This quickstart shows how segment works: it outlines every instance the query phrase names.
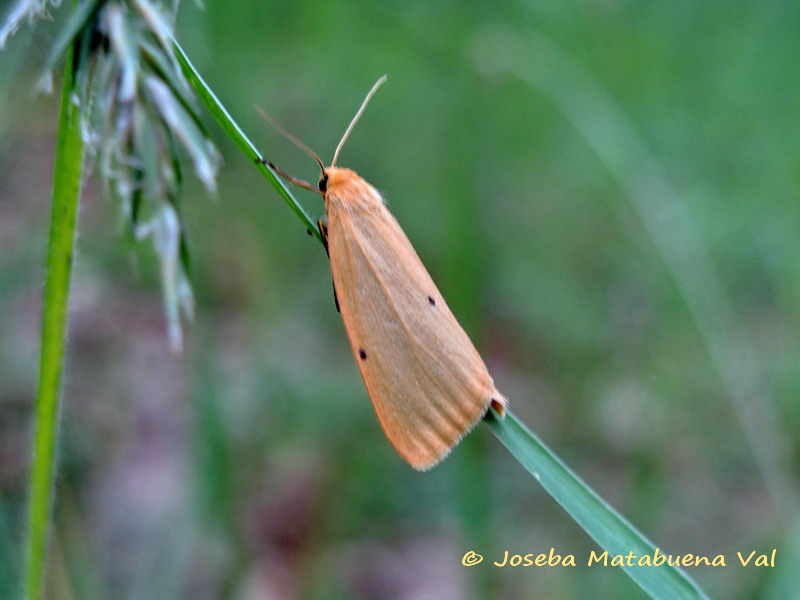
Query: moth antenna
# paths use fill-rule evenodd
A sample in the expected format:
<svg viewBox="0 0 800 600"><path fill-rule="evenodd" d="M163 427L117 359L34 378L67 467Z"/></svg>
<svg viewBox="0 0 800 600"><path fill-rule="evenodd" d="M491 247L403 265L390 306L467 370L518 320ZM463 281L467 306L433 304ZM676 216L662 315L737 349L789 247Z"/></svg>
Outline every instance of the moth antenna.
<svg viewBox="0 0 800 600"><path fill-rule="evenodd" d="M320 157L312 150L297 138L287 131L279 124L265 111L260 107L256 105L255 108L261 115L267 121L280 133L317 162L322 172L324 172L325 167Z"/></svg>
<svg viewBox="0 0 800 600"><path fill-rule="evenodd" d="M340 151L343 145L349 136L354 126L359 119L371 98L380 86L387 80L387 76L384 75L374 84L362 103L359 109L347 128L335 151L331 165L331 166L335 166Z"/></svg>

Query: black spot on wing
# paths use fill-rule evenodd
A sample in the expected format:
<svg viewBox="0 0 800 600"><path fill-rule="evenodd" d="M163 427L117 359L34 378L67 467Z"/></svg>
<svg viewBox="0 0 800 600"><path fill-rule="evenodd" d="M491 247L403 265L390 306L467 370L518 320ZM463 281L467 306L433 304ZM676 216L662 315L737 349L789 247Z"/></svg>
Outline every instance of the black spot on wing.
<svg viewBox="0 0 800 600"><path fill-rule="evenodd" d="M436 304L436 303L433 297L429 296L428 297L428 301L431 306L435 306Z"/></svg>
<svg viewBox="0 0 800 600"><path fill-rule="evenodd" d="M359 349L359 355L362 360L366 360L367 356L367 355L366 351L362 348L363 349Z"/></svg>

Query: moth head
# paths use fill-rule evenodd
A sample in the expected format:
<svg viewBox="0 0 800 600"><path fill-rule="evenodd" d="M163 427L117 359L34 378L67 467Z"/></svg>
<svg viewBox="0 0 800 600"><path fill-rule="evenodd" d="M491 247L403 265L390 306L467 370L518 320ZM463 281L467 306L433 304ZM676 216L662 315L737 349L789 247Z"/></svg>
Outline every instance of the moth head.
<svg viewBox="0 0 800 600"><path fill-rule="evenodd" d="M340 167L330 166L325 168L321 175L319 182L319 189L324 193L333 192L335 188L338 192L344 186L353 185L362 179L351 169Z"/></svg>
<svg viewBox="0 0 800 600"><path fill-rule="evenodd" d="M336 148L330 167L326 168L318 155L301 141L285 130L269 115L264 111L257 107L265 119L282 134L310 156L318 163L321 173L317 187L305 181L295 177L277 168L272 162L260 158L256 161L268 165L273 171L285 179L301 187L325 196L329 187L329 177L332 176L338 180L343 178L335 176L343 172L352 173L348 170L335 167L341 149L374 93L386 80L386 76L382 76L373 86L349 125Z"/></svg>

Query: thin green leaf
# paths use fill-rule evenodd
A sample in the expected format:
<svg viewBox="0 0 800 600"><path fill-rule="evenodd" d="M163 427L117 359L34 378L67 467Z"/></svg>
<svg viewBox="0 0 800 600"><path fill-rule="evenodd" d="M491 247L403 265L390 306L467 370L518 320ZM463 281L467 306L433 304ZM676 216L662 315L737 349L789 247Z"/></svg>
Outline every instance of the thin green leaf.
<svg viewBox="0 0 800 600"><path fill-rule="evenodd" d="M496 436L518 461L600 546L610 557L616 555L653 556L656 550L655 546L631 524L592 490L508 410L504 419L500 419L494 411L490 411L485 421ZM653 598L667 600L692 600L708 598L699 586L680 569L669 565L665 563L659 566L623 566L628 575Z"/></svg>
<svg viewBox="0 0 800 600"><path fill-rule="evenodd" d="M92 28L85 28L77 33L75 47L78 49L74 56L74 60L73 89L79 98L88 98L94 63L91 59L91 53L92 39L94 35ZM85 130L85 121L83 124Z"/></svg>
<svg viewBox="0 0 800 600"><path fill-rule="evenodd" d="M119 101L123 103L132 102L136 93L139 70L139 53L135 35L132 31L131 21L126 14L126 8L120 4L112 3L105 7L102 18L107 29L107 33L110 44L119 61Z"/></svg>
<svg viewBox="0 0 800 600"><path fill-rule="evenodd" d="M148 24L149 28L158 39L164 48L168 48L172 39L173 26L172 19L167 15L163 13L159 6L147 0L130 0L134 9L144 21Z"/></svg>
<svg viewBox="0 0 800 600"><path fill-rule="evenodd" d="M55 468L55 451L57 436L61 381L64 358L70 284L79 200L83 176L84 156L80 109L73 100L73 51L70 46L66 55L58 137L54 173L54 182L42 319L41 349L39 383L36 404L34 446L27 548L26 597L30 600L39 600L42 595L50 512L52 506Z"/></svg>
<svg viewBox="0 0 800 600"><path fill-rule="evenodd" d="M134 187L134 191L140 191L145 197L154 198L160 198L166 196L166 190L162 189L163 183L159 168L160 151L150 116L145 114L145 108L138 103L133 109L132 137L133 147L133 155L138 157L143 162L137 170L139 179ZM131 206L131 220L134 225L138 222L138 207Z"/></svg>
<svg viewBox="0 0 800 600"><path fill-rule="evenodd" d="M198 177L210 191L215 189L216 163L214 159L216 155L210 141L206 139L178 100L173 94L169 86L154 76L147 76L144 81L147 91L151 97L154 105L158 106L160 114L173 134L179 139L190 154Z"/></svg>
<svg viewBox="0 0 800 600"><path fill-rule="evenodd" d="M46 63L44 80L49 79L49 74L61 61L65 53L77 36L96 12L101 4L101 0L87 0L77 3L77 5L53 44Z"/></svg>
<svg viewBox="0 0 800 600"><path fill-rule="evenodd" d="M262 155L244 133L196 70L178 43L173 40L174 49L186 77L206 106L223 129L250 161L254 163L292 210L300 219L315 238L322 244L322 238L316 225L277 175L267 165L262 162Z"/></svg>
<svg viewBox="0 0 800 600"><path fill-rule="evenodd" d="M176 72L171 68L170 61L162 48L151 41L143 37L140 43L142 58L153 71L158 76L165 82L180 101L186 111L192 118L204 136L208 137L208 132L200 117L186 79L177 76Z"/></svg>
<svg viewBox="0 0 800 600"><path fill-rule="evenodd" d="M135 233L138 239L152 236L153 246L160 260L162 285L164 293L166 318L171 346L179 351L182 346L182 334L180 320L181 310L189 320L193 318L194 304L191 288L182 268L181 253L181 225L175 209L169 203L163 203L156 214L146 222L138 226Z"/></svg>

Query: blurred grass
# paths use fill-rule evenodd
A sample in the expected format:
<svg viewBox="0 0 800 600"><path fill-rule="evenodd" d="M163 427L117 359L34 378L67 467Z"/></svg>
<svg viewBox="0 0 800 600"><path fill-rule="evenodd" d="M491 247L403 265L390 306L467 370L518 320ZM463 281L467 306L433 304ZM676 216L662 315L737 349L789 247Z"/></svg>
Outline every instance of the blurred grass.
<svg viewBox="0 0 800 600"><path fill-rule="evenodd" d="M499 387L512 398L514 411L605 497L670 551L711 554L777 548L781 558L788 524L778 519L690 313L655 247L602 161L557 109L518 80L485 76L474 62L473 36L489 24L515 33L540 32L553 39L616 100L683 198L745 332L750 336L776 400L776 411L796 458L800 425L800 314L800 214L796 202L799 69L794 53L798 7L777 1L695 5L568 4L440 5L352 2L231 5L207 1L205 11L182 7L178 39L247 132L262 131L254 143L289 172L313 179L316 165L267 127L252 108L257 103L324 157L329 157L365 88L385 72L390 78L348 142L341 159L381 189L457 314L477 337ZM393 597L446 584L453 598L469 598L473 575L454 560L469 548L454 505L486 505L486 498L463 496L458 453L428 475L412 474L384 442L353 364L332 300L327 259L237 150L219 135L225 156L216 203L189 183L187 212L198 311L184 360L166 354L157 267L145 251L135 272L112 227L113 211L91 186L84 202L71 324L59 484L75 497L75 518L59 537L77 529L86 538L90 559L64 562L73 577L90 568L100 591L128 589L146 572L127 556L156 557L158 547L180 547L188 556L171 566L185 597L243 597L278 589L284 597ZM12 540L16 540L27 467L22 450L35 370L34 352L53 135L53 100L28 96L31 82L19 81L3 96L0 180L0 366L1 496ZM559 550L587 556L591 543L560 509L527 481L491 438L478 430L467 442L488 445L489 556L505 550ZM639 598L642 594L618 571L578 568L495 572L496 598ZM759 598L771 588L772 570L731 567L689 571L713 597ZM312 220L323 213L319 197L297 195ZM446 225L461 204L469 224L461 233ZM798 590L796 574L783 572L780 590ZM184 511L200 515L178 528L169 518ZM1 568L0 596L18 584ZM202 401L214 407L202 420L195 405ZM797 485L797 468L789 465L782 474ZM458 255L477 265L461 272Z"/></svg>
<svg viewBox="0 0 800 600"><path fill-rule="evenodd" d="M748 335L744 331L710 260L707 247L683 201L673 189L658 160L648 152L626 115L589 75L544 36L527 35L525 39L502 32L486 32L477 43L477 59L487 71L507 72L520 78L547 96L575 126L614 176L673 276L729 397L773 502L784 518L790 518L797 505L797 490L791 476L788 437L776 416L774 397ZM487 57L489 48L498 50L495 56ZM537 62L531 64L530 55L536 56Z"/></svg>

